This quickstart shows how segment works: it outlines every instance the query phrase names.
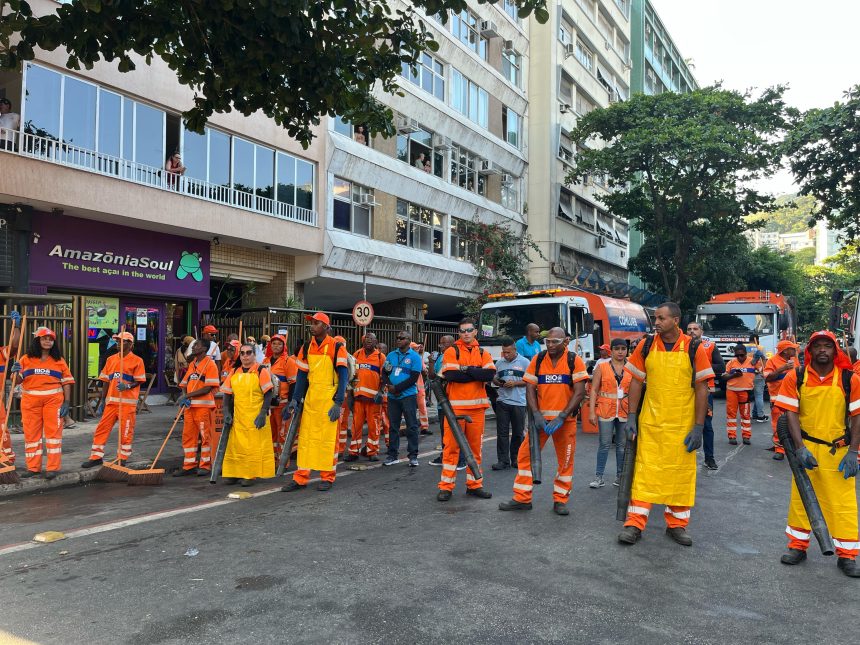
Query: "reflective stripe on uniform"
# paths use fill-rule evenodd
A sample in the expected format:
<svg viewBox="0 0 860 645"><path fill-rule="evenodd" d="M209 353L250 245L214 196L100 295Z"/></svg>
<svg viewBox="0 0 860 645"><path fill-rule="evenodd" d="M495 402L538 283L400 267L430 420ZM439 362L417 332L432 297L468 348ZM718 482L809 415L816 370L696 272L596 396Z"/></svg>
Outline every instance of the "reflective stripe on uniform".
<svg viewBox="0 0 860 645"><path fill-rule="evenodd" d="M60 393L64 392L62 388L54 388L56 389L44 390L22 390L22 393L30 395L41 396L51 395Z"/></svg>
<svg viewBox="0 0 860 645"><path fill-rule="evenodd" d="M513 485L513 489L516 490L520 490L526 492L530 492L533 490L533 486L530 484L522 484L515 482Z"/></svg>
<svg viewBox="0 0 860 645"><path fill-rule="evenodd" d="M677 512L670 509L667 505L664 510L664 515L670 515L678 519L685 519L689 518L691 514L690 510L683 511Z"/></svg>
<svg viewBox="0 0 860 645"><path fill-rule="evenodd" d="M553 486L553 491L556 493L563 495L568 495L570 494L570 490L556 485Z"/></svg>
<svg viewBox="0 0 860 645"><path fill-rule="evenodd" d="M860 541L851 541L851 542L839 540L840 539L833 538L833 542L836 547L841 548L847 550L853 550L860 549Z"/></svg>
<svg viewBox="0 0 860 645"><path fill-rule="evenodd" d="M695 376L695 381L698 382L707 378L715 377L715 373L711 367L706 368L706 369L698 371Z"/></svg>
<svg viewBox="0 0 860 645"><path fill-rule="evenodd" d="M799 404L798 398L793 398L780 394L775 398L775 403L781 403L797 408Z"/></svg>
<svg viewBox="0 0 860 645"><path fill-rule="evenodd" d="M532 477L532 472L529 470L518 470L518 475L522 477Z"/></svg>
<svg viewBox="0 0 860 645"><path fill-rule="evenodd" d="M443 475L440 480L445 483L456 483L456 477L447 477Z"/></svg>
<svg viewBox="0 0 860 645"><path fill-rule="evenodd" d="M810 532L801 530L795 529L789 526L786 526L785 532L790 536L800 540L809 540L810 536Z"/></svg>
<svg viewBox="0 0 860 645"><path fill-rule="evenodd" d="M489 405L489 398L480 398L478 399L471 399L455 400L451 399L450 404L454 407L460 407L480 405Z"/></svg>
<svg viewBox="0 0 860 645"><path fill-rule="evenodd" d="M572 476L567 476L557 475L555 479L560 482L572 482Z"/></svg>
<svg viewBox="0 0 860 645"><path fill-rule="evenodd" d="M649 508L634 506L635 505L629 505L627 511L629 513L643 515L647 517L651 513Z"/></svg>

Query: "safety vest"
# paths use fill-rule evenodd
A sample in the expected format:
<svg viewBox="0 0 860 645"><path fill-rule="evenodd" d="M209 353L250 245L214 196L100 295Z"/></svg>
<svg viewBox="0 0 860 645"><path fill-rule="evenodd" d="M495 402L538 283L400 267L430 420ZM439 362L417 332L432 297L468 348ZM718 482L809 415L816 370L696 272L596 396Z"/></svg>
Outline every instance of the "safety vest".
<svg viewBox="0 0 860 645"><path fill-rule="evenodd" d="M601 373L600 387L597 397L597 417L604 419L626 419L628 414L628 398L629 386L633 375L628 371L623 369L620 378L614 373L611 360L598 363L596 367Z"/></svg>

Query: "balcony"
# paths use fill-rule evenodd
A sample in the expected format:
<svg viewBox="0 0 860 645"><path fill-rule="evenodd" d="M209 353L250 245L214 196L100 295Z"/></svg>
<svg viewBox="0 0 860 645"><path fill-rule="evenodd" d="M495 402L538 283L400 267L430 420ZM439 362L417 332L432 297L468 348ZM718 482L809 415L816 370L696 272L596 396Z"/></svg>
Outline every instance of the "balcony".
<svg viewBox="0 0 860 645"><path fill-rule="evenodd" d="M47 137L0 128L0 151L75 169L209 202L223 205L313 227L317 227L317 212L300 207L229 186L215 184L193 178L175 175L163 169L82 148Z"/></svg>

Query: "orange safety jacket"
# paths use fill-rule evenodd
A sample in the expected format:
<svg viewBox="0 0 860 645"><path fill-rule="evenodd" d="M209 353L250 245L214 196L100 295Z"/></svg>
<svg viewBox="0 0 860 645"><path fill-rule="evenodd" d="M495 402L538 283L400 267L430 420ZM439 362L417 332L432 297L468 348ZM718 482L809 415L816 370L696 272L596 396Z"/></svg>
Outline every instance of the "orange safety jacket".
<svg viewBox="0 0 860 645"><path fill-rule="evenodd" d="M98 379L109 384L105 399L105 404L137 405L140 392L138 388L121 391L117 389L120 382L129 383L144 383L146 380L144 363L140 357L130 352L120 360L120 353L114 354L107 359Z"/></svg>
<svg viewBox="0 0 860 645"><path fill-rule="evenodd" d="M204 356L202 360L192 360L180 385L189 394L204 386L214 386L206 395L190 398L191 407L215 407L215 394L220 384L217 366L210 356Z"/></svg>
<svg viewBox="0 0 860 645"><path fill-rule="evenodd" d="M356 399L371 400L375 397L379 390L381 377L381 370L387 356L377 349L372 350L369 354L362 348L353 353L356 363L356 384L353 391Z"/></svg>
<svg viewBox="0 0 860 645"><path fill-rule="evenodd" d="M754 378L757 371L753 363L752 358L748 355L744 363L740 363L736 358L729 361L726 367L726 372L729 373L734 369L740 369L742 372L741 376L727 380L727 389L733 391L749 391L754 389Z"/></svg>
<svg viewBox="0 0 860 645"><path fill-rule="evenodd" d="M458 339L455 344L445 350L443 355L442 372L443 376L447 371L459 371L460 366L471 366L495 370L495 365L489 353L482 350L476 341L469 345ZM447 394L452 407L463 409L485 409L490 407L490 402L485 389L485 383L478 381L463 382L447 382Z"/></svg>
<svg viewBox="0 0 860 645"><path fill-rule="evenodd" d="M74 379L65 360L61 358L57 360L50 357L45 359L37 358L32 358L28 355L23 355L20 360L21 368L19 375L22 380L22 393L31 395L46 396L63 392L63 385L74 384Z"/></svg>
<svg viewBox="0 0 860 645"><path fill-rule="evenodd" d="M598 390L596 412L598 417L604 419L626 419L628 415L628 400L629 386L633 375L628 371L622 368L622 377L620 382L613 370L611 360L607 360L596 364L601 376L600 381L600 390Z"/></svg>

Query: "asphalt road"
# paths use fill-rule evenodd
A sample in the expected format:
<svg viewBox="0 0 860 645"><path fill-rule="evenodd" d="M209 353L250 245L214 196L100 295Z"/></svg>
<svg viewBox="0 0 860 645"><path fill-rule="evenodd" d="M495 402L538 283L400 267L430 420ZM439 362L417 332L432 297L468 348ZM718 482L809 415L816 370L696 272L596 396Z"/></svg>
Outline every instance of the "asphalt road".
<svg viewBox="0 0 860 645"><path fill-rule="evenodd" d="M716 417L718 472L700 471L697 503L691 519L692 548L680 547L664 535L662 512L655 512L642 541L629 548L616 543L615 487L589 490L598 437L579 434L570 517L558 517L551 512L551 484L537 487L533 512L501 513L496 504L510 498L513 471L486 472L486 488L495 494L491 501L465 497L461 472L455 497L445 505L434 500L439 471L422 458L420 468L398 467L347 472L330 492L262 493L273 485L260 486L254 499L224 503L227 488L197 479L167 479L165 487L137 488L101 483L0 501L0 644L16 637L39 643L435 643L455 640L473 643L810 643L848 642L856 632L856 612L848 609L860 586L837 572L834 558L823 558L813 543L808 562L794 569L780 564L789 491L788 465L770 459L770 425L753 423L753 446L728 449L720 400ZM49 529L70 532L67 540L34 547L28 541L35 533ZM545 477L554 465L554 453L549 445L544 452ZM486 464L494 461L495 443L485 442ZM422 442L422 451L432 452L438 435Z"/></svg>

